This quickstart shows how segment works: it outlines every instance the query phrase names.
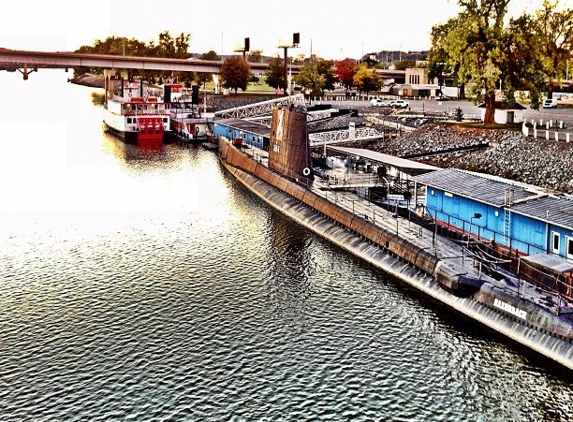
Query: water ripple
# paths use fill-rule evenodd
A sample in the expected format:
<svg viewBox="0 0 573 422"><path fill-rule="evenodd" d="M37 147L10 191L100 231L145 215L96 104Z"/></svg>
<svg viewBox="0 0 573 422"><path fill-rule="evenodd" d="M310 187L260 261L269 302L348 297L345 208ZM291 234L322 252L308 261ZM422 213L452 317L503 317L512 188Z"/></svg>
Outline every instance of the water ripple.
<svg viewBox="0 0 573 422"><path fill-rule="evenodd" d="M112 421L116 420L265 421L434 421L500 421L567 420L572 413L573 390L570 378L554 372L491 334L339 250L274 212L221 171L215 155L205 151L172 145L159 154L135 155L116 146L105 149L88 147L95 154L115 154L99 172L97 178L113 177L114 183L93 194L102 199L108 194L117 204L107 203L104 208L117 210L98 212L84 211L5 213L0 233L0 278L3 284L0 299L0 410L2 421ZM130 186L129 201L116 194L117 186ZM91 180L82 180L86 186L98 186ZM102 143L101 135L89 141ZM89 177L89 171L74 176Z"/></svg>

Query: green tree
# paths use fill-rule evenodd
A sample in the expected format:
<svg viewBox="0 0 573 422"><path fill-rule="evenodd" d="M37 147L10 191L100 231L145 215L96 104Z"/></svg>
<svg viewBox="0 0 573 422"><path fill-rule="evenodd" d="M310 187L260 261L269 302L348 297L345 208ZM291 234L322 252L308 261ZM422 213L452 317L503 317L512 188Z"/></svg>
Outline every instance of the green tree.
<svg viewBox="0 0 573 422"><path fill-rule="evenodd" d="M503 91L507 103L515 100L517 92L521 93L525 92L529 93L530 106L535 109L539 108L542 91L546 86L547 77L543 65L543 57L539 50L540 46L534 29L536 24L535 20L529 15L524 15L516 19L511 19L508 28L502 41L502 50L510 53L500 66L501 73L499 81L500 87Z"/></svg>
<svg viewBox="0 0 573 422"><path fill-rule="evenodd" d="M444 42L440 47L444 49L448 67L454 69L457 80L467 86L475 96L476 100L485 102L485 109L484 124L494 124L496 91L496 87L502 73L501 68L510 52L503 50L505 40L504 19L507 12L507 6L510 0L458 0L458 4L463 8L462 12L457 17L450 19L446 25L442 25L441 29L445 31L440 37Z"/></svg>
<svg viewBox="0 0 573 422"><path fill-rule="evenodd" d="M356 72L357 67L357 63L354 59L346 58L346 59L339 61L334 62L335 71L339 81L347 88L350 89L353 85L354 81L353 79Z"/></svg>
<svg viewBox="0 0 573 422"><path fill-rule="evenodd" d="M325 87L326 83L326 77L324 74L320 74L317 63L306 63L300 70L299 74L295 76L295 82L299 85L306 91L306 90L310 91L311 95L321 95Z"/></svg>
<svg viewBox="0 0 573 422"><path fill-rule="evenodd" d="M211 61L220 61L221 59L217 53L213 50L210 50L210 51L203 53L200 58L202 59L200 60Z"/></svg>
<svg viewBox="0 0 573 422"><path fill-rule="evenodd" d="M397 70L405 70L408 68L412 68L416 67L416 61L414 60L401 60L399 61L395 61L394 64L394 68Z"/></svg>
<svg viewBox="0 0 573 422"><path fill-rule="evenodd" d="M183 59L187 59L191 57L189 50L190 35L182 33L174 39L170 34L169 31L164 31L159 34L159 44L155 47L156 51L156 57Z"/></svg>
<svg viewBox="0 0 573 422"><path fill-rule="evenodd" d="M284 77L284 62L281 58L276 57L269 62L269 66L265 73L267 85L282 90L286 89L286 81Z"/></svg>
<svg viewBox="0 0 573 422"><path fill-rule="evenodd" d="M364 63L358 66L355 74L353 78L353 85L357 87L360 92L364 92L368 93L374 91L378 91L382 84L382 78L378 72L374 69L371 69Z"/></svg>
<svg viewBox="0 0 573 422"><path fill-rule="evenodd" d="M221 69L222 86L225 88L232 89L237 93L238 89L245 91L247 87L250 73L250 66L242 57L236 56L232 56L223 62Z"/></svg>
<svg viewBox="0 0 573 422"><path fill-rule="evenodd" d="M96 39L93 46L82 46L75 51L80 53L95 54L114 55L123 56L148 56L148 50L146 44L133 38L129 39L125 37L110 36L104 40ZM104 73L101 68L75 68L74 70L76 74L88 73L88 72L98 74ZM130 75L133 73L133 69L129 71Z"/></svg>
<svg viewBox="0 0 573 422"><path fill-rule="evenodd" d="M327 60L321 59L316 61L317 70L319 74L324 76L325 81L323 89L330 90L334 90L334 84L337 80L336 76L333 70L334 62L333 60Z"/></svg>
<svg viewBox="0 0 573 422"><path fill-rule="evenodd" d="M567 62L572 57L573 37L573 9L557 10L559 3L558 1L552 2L545 0L542 9L536 13L533 30L539 43L539 52L542 56L543 69L547 75L547 81L546 88L550 97L552 97L552 92L557 89L567 72Z"/></svg>
<svg viewBox="0 0 573 422"><path fill-rule="evenodd" d="M213 74L205 72L196 72L195 80L199 85L203 85L205 87L206 83L212 80ZM201 60L210 61L220 61L221 59L217 53L213 50L203 53L200 57Z"/></svg>
<svg viewBox="0 0 573 422"><path fill-rule="evenodd" d="M256 63L261 63L262 61L262 50L253 50L249 52L248 57L249 62Z"/></svg>

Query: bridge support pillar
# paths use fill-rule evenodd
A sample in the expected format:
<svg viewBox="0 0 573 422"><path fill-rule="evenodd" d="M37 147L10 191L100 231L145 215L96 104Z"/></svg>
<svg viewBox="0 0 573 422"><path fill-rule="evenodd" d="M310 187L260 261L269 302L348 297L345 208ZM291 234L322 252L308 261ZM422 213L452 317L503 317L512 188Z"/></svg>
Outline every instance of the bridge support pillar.
<svg viewBox="0 0 573 422"><path fill-rule="evenodd" d="M35 67L31 70L28 69L28 66L25 62L23 69L23 70L18 69L23 76L23 80L28 80L29 74L35 71L37 71L37 67Z"/></svg>

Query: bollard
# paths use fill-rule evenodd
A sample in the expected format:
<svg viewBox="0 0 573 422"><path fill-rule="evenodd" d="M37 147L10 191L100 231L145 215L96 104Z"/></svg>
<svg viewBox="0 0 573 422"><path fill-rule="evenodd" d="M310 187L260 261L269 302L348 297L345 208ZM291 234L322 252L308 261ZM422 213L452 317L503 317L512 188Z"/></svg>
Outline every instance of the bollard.
<svg viewBox="0 0 573 422"><path fill-rule="evenodd" d="M533 133L533 137L536 138L537 138L537 130L534 126Z"/></svg>
<svg viewBox="0 0 573 422"><path fill-rule="evenodd" d="M529 129L528 127L524 125L523 127L523 131L522 129L524 136L527 136L525 137L529 136Z"/></svg>
<svg viewBox="0 0 573 422"><path fill-rule="evenodd" d="M565 122L561 121L559 123L559 128L562 129L563 129L563 125L564 123Z"/></svg>
<svg viewBox="0 0 573 422"><path fill-rule="evenodd" d="M543 126L543 119L540 119L539 124L541 126Z"/></svg>
<svg viewBox="0 0 573 422"><path fill-rule="evenodd" d="M566 133L566 142L568 143L570 140L570 133Z"/></svg>
<svg viewBox="0 0 573 422"><path fill-rule="evenodd" d="M550 131L546 130L546 134L545 139L548 140L549 140L549 132Z"/></svg>
<svg viewBox="0 0 573 422"><path fill-rule="evenodd" d="M550 129L551 126L550 121L547 121L546 124L546 129Z"/></svg>
<svg viewBox="0 0 573 422"><path fill-rule="evenodd" d="M555 135L555 141L558 141L559 139L559 134L556 130Z"/></svg>

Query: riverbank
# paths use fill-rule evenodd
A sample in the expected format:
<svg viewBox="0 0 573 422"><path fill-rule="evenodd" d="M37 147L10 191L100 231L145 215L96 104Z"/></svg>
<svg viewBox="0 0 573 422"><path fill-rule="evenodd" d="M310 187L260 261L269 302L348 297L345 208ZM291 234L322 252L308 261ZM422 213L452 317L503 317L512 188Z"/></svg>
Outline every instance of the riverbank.
<svg viewBox="0 0 573 422"><path fill-rule="evenodd" d="M573 194L573 168L570 164L573 160L573 145L570 143L528 138L518 131L509 129L485 129L446 123L428 123L417 130L394 139L364 143L360 146L377 151L402 157L473 145L478 141L486 142L489 146L485 148L430 155L414 160L441 167L454 167L493 175L558 191ZM245 105L275 97L274 95L254 96L241 94L234 96L209 95L207 99L207 109L211 112L223 109ZM103 76L84 74L70 79L71 83L103 89ZM364 122L364 118L360 116L350 119L359 123ZM338 121L336 125L348 127L347 122Z"/></svg>
<svg viewBox="0 0 573 422"><path fill-rule="evenodd" d="M405 156L443 150L450 148L474 145L480 141L489 144L485 148L452 152L427 156L415 160L443 168L453 167L497 176L561 192L573 194L573 168L570 164L573 160L573 144L562 141L558 142L526 137L519 131L507 129L491 129L469 128L453 124L433 123L389 141L381 141L368 145L369 149L398 156Z"/></svg>

